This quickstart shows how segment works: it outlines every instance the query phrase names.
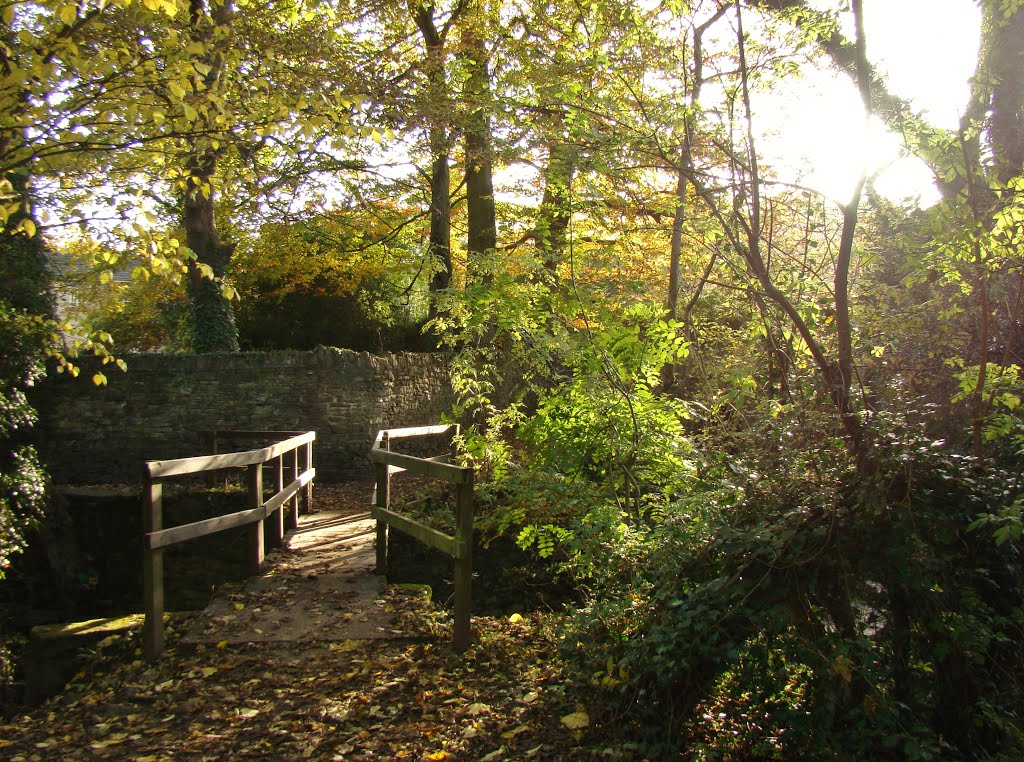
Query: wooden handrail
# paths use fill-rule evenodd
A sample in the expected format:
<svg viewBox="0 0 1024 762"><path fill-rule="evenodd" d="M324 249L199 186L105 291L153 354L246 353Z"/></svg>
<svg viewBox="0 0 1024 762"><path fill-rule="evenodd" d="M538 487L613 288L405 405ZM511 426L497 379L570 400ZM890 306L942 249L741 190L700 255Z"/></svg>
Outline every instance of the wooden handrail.
<svg viewBox="0 0 1024 762"><path fill-rule="evenodd" d="M304 486L315 478L315 469L311 469L259 506L241 511L145 534L146 546L150 549L156 549L205 536L268 518Z"/></svg>
<svg viewBox="0 0 1024 762"><path fill-rule="evenodd" d="M448 433L458 437L459 425L439 425L382 430L377 433L369 456L375 464L376 484L371 514L377 521L377 572L383 574L387 568L387 539L389 526L406 533L418 540L451 556L454 560L455 605L453 635L453 647L460 652L466 649L471 641L470 619L472 570L474 469L447 463L448 454L425 458L391 452L389 448L392 440L436 435ZM456 535L451 536L392 510L390 503L390 477L401 470L417 473L454 483L456 487Z"/></svg>
<svg viewBox="0 0 1024 762"><path fill-rule="evenodd" d="M308 513L312 500L312 484L317 471L312 464L312 448L317 434L310 430L257 450L161 461L146 461L143 471L144 593L145 621L143 637L145 657L152 662L161 654L164 638L163 619L164 597L163 548L240 526L249 526L250 573L257 574L263 560L265 528L269 530L269 543L276 546L283 540L285 523L283 507L291 500L292 514L289 524L294 528L300 508L299 494ZM241 466L247 467L248 507L242 511L165 529L163 525L162 497L164 481L169 478ZM263 466L269 463L276 464L276 492L269 500L263 501ZM285 456L292 452L293 481L284 485ZM259 436L272 436L274 432L247 432ZM278 432L289 436L295 432ZM300 474L300 449L302 453Z"/></svg>
<svg viewBox="0 0 1024 762"><path fill-rule="evenodd" d="M200 456L162 461L147 461L144 466L150 478L162 478L207 472L227 468L248 466L258 463L265 463L304 444L313 442L316 438L316 431L310 431L266 447L259 449L216 455Z"/></svg>

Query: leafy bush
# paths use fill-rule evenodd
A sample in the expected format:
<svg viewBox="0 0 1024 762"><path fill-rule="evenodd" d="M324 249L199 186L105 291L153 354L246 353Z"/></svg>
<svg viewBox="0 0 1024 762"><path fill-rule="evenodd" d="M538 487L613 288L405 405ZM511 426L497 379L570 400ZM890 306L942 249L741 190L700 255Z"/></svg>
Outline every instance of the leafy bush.
<svg viewBox="0 0 1024 762"><path fill-rule="evenodd" d="M630 680L608 692L611 706L631 718L647 752L693 748L699 759L799 758L896 759L972 758L1023 751L1020 673L1024 610L1020 545L974 529L978 516L1010 501L1008 474L978 475L970 461L952 456L938 444L907 434L905 421L876 442L881 471L866 479L837 451L788 449L788 461L772 461L773 443L786 438L786 427L761 431L763 453L751 451L706 463L699 483L673 505L665 520L650 532L630 574L612 577L579 618L572 651L585 669L612 659L628 673Z"/></svg>

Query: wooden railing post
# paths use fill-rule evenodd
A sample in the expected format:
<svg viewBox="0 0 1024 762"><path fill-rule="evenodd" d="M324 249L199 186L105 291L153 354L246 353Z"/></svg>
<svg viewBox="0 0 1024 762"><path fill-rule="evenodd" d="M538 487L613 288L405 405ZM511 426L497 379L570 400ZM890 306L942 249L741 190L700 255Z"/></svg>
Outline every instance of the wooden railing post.
<svg viewBox="0 0 1024 762"><path fill-rule="evenodd" d="M296 529L298 525L298 520L300 501L300 497L297 491L290 500L291 506L287 520L287 525L288 529ZM299 450L297 448L292 451L292 480L297 479L301 473L299 469Z"/></svg>
<svg viewBox="0 0 1024 762"><path fill-rule="evenodd" d="M278 510L266 517L266 530L268 534L269 547L278 548L282 545L284 534L284 518L285 506L282 505ZM274 462L276 466L275 483L276 487L275 494L283 491L285 485L284 478L284 456L282 453Z"/></svg>
<svg viewBox="0 0 1024 762"><path fill-rule="evenodd" d="M162 482L153 480L146 468L143 481L143 507L144 559L143 578L145 615L143 637L143 647L145 658L150 661L155 661L162 651L164 640L163 613L164 609L163 548L150 549L147 534L162 530Z"/></svg>
<svg viewBox="0 0 1024 762"><path fill-rule="evenodd" d="M454 616L453 647L458 652L462 652L469 646L471 639L470 621L472 574L474 472L467 469L467 480L457 485L456 500L456 528L455 539L461 549L459 556L455 560L454 589Z"/></svg>
<svg viewBox="0 0 1024 762"><path fill-rule="evenodd" d="M307 514L312 510L313 490L313 485L311 481L305 487L303 491L303 506L302 513ZM313 467L313 446L312 442L308 442L303 447L303 473Z"/></svg>
<svg viewBox="0 0 1024 762"><path fill-rule="evenodd" d="M376 565L375 572L382 575L386 574L388 569L388 525L386 521L378 519L376 525L376 539L375 543L376 557ZM375 469L376 487L375 491L377 507L386 510L390 510L390 477L388 465L377 463ZM384 431L381 441L381 449L390 450L388 433Z"/></svg>
<svg viewBox="0 0 1024 762"><path fill-rule="evenodd" d="M264 558L264 521L258 520L249 525L249 544L250 548L249 575L258 575ZM257 508L263 504L262 495L262 464L258 463L247 466L248 497L247 501L250 508Z"/></svg>

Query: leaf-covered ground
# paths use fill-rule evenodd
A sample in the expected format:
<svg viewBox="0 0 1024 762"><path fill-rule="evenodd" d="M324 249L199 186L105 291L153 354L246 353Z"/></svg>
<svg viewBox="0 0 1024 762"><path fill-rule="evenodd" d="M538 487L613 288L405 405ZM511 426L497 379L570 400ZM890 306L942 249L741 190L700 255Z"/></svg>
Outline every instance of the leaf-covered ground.
<svg viewBox="0 0 1024 762"><path fill-rule="evenodd" d="M590 686L578 686L565 674L557 655L557 644L542 615L473 618L475 643L461 656L450 649L450 614L431 609L416 592L392 587L385 605L396 610L404 639L235 643L187 645L179 639L193 624L197 615L174 615L168 630L168 647L158 663L148 664L141 657L141 633L137 630L106 638L60 695L0 726L0 757L15 760L192 760L261 759L368 760L372 759L461 760L585 759L608 756L585 705ZM318 490L317 503L325 509L365 510L365 484Z"/></svg>
<svg viewBox="0 0 1024 762"><path fill-rule="evenodd" d="M265 643L177 649L175 635L190 624L186 618L174 620L170 649L153 666L141 660L138 633L109 640L62 693L34 711L13 719L0 730L1 754L12 760L172 760L273 759L359 760L379 759L454 760L584 759L599 755L579 689L563 675L553 646L536 617L514 622L501 619L474 619L479 640L461 657L450 650L445 635L399 641L356 641L290 644Z"/></svg>

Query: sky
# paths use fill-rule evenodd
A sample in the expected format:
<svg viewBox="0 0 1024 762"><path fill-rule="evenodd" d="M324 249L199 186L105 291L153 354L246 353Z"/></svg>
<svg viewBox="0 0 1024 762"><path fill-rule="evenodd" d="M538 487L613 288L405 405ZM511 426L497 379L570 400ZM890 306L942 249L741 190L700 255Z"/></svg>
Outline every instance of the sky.
<svg viewBox="0 0 1024 762"><path fill-rule="evenodd" d="M869 137L865 139L863 112L851 81L820 71L779 87L755 106L771 129L760 148L781 175L822 192L841 203L849 197L866 155L870 173L881 171L875 178L876 189L894 201L917 196L922 207L938 201L939 197L925 164L914 157L900 157L900 138L887 132L879 120L872 121ZM972 0L864 0L865 32L869 60L887 76L890 90L909 99L936 127L955 128L968 98L968 82L976 66L981 11ZM852 38L852 15L846 13L848 26L844 31ZM803 157L802 165L793 162L794 153Z"/></svg>

